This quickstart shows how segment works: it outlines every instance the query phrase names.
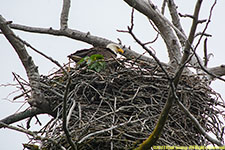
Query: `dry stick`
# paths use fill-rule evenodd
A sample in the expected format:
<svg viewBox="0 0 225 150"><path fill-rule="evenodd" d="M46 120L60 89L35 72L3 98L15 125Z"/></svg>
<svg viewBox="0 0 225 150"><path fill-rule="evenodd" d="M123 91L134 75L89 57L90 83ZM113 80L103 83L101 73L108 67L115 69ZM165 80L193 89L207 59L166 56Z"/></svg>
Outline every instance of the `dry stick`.
<svg viewBox="0 0 225 150"><path fill-rule="evenodd" d="M60 65L60 63L49 56L48 56L35 48L25 41L19 38L20 37L15 37L17 38L22 42L28 47L29 47L36 52L41 55L55 64L62 70L63 70L63 71L68 77L68 74L66 70Z"/></svg>
<svg viewBox="0 0 225 150"><path fill-rule="evenodd" d="M209 59L208 61L208 57L207 44L207 38L205 38L204 43L204 56L203 61L204 59L204 66L207 67L208 63Z"/></svg>
<svg viewBox="0 0 225 150"><path fill-rule="evenodd" d="M202 0L198 0L196 4L194 13L194 17L190 33L187 42L186 40L186 45L185 47L183 56L181 60L181 65L176 72L176 74L173 81L170 80L170 88L168 98L164 107L161 113L158 121L156 126L150 136L141 144L140 145L136 150L146 150L151 148L156 142L158 140L166 122L169 112L172 106L173 102L176 98L176 95L174 95L175 91L174 91L176 88L185 66L184 64L187 63L190 53L191 45L194 39L194 35L198 24L198 17Z"/></svg>
<svg viewBox="0 0 225 150"><path fill-rule="evenodd" d="M59 148L63 150L66 150L63 146L59 145L60 144L56 141L54 139L45 137L39 136L33 132L28 130L23 129L8 125L2 122L0 122L0 126L6 127L6 128L18 131L24 133L25 133L33 137L35 138L33 139L44 141L46 140L57 146Z"/></svg>
<svg viewBox="0 0 225 150"><path fill-rule="evenodd" d="M117 128L125 125L129 123L133 124L134 123L139 121L142 119L139 119L131 121L132 120L132 116L128 121L117 125L114 125L109 128L101 130L91 133L84 137L79 141L77 142L80 143L81 143L85 140L92 136L106 132L110 131Z"/></svg>
<svg viewBox="0 0 225 150"><path fill-rule="evenodd" d="M76 101L74 100L73 99L73 103L69 111L67 118L67 123L66 124L68 125L73 112L76 105Z"/></svg>
<svg viewBox="0 0 225 150"><path fill-rule="evenodd" d="M70 0L63 0L63 5L61 13L60 22L60 29L62 30L66 30L64 29L68 28L68 22L67 24L68 20L70 5Z"/></svg>
<svg viewBox="0 0 225 150"><path fill-rule="evenodd" d="M63 111L62 116L63 114L62 118L63 116L63 129L65 133L66 137L66 138L72 149L73 150L77 150L77 147L73 142L71 138L71 136L69 132L67 126L68 128L67 120L66 111L66 107L68 96L69 88L71 83L71 79L69 76L68 79L64 95L63 104Z"/></svg>
<svg viewBox="0 0 225 150"><path fill-rule="evenodd" d="M12 73L14 77L21 87L24 92L23 94L25 94L27 98L30 98L30 96L29 96L27 91L23 85L19 80L17 76L13 71Z"/></svg>
<svg viewBox="0 0 225 150"><path fill-rule="evenodd" d="M0 121L1 122L5 123L6 124L10 124L20 121L29 117L32 117L39 114L43 114L45 113L41 110L36 108L32 108L25 110L25 111L14 114L7 117L1 120ZM0 125L0 130L3 126Z"/></svg>
<svg viewBox="0 0 225 150"><path fill-rule="evenodd" d="M142 48L146 50L153 58L157 63L162 70L165 74L167 77L169 81L170 77L166 70L164 68L161 62L160 61L151 50L148 49L145 44L144 44L135 36L133 32L134 24L133 22L134 18L134 9L132 9L131 18L131 23L130 28L128 25L128 31L118 30L117 31L119 32L123 32L131 34L131 35L136 42L140 45L142 46Z"/></svg>
<svg viewBox="0 0 225 150"><path fill-rule="evenodd" d="M185 36L181 36L181 34L179 34L176 30L177 37L178 37L180 42L183 48L184 47L185 47L186 36L184 31L181 25L179 15L178 17L177 7L174 2L173 0L169 0L168 2L168 6L172 20L173 25L184 35L185 35Z"/></svg>
<svg viewBox="0 0 225 150"><path fill-rule="evenodd" d="M176 99L178 103L178 104L183 111L184 111L187 116L189 116L189 117L193 122L202 135L208 140L214 144L217 144L219 146L224 146L220 141L215 138L211 137L204 129L200 124L198 121L189 111L180 101L180 99L179 101L176 97Z"/></svg>

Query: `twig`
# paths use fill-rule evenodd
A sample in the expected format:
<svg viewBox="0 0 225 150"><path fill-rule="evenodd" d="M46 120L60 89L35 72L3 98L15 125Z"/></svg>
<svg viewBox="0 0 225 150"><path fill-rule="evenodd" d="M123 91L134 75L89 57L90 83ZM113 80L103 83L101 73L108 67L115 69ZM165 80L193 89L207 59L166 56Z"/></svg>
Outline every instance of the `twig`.
<svg viewBox="0 0 225 150"><path fill-rule="evenodd" d="M203 56L204 63L204 65L206 68L209 60L208 59L207 44L207 38L205 38L204 43L204 58Z"/></svg>
<svg viewBox="0 0 225 150"><path fill-rule="evenodd" d="M217 144L219 146L224 146L220 141L210 136L199 123L198 121L188 110L180 101L180 100L176 98L177 101L179 106L180 106L180 107L184 112L188 117L189 115L189 117L198 129L203 136L208 140L214 144Z"/></svg>
<svg viewBox="0 0 225 150"><path fill-rule="evenodd" d="M72 114L76 105L76 101L74 99L73 101L73 105L71 107L67 116L67 123L66 124L68 125Z"/></svg>
<svg viewBox="0 0 225 150"><path fill-rule="evenodd" d="M200 36L200 37L197 43L194 48L194 50L195 52L200 43L202 38L203 38L204 35L208 27L210 22L211 22L212 14L213 14L213 10L217 2L217 0L215 0L212 6L211 5L210 13L208 19L208 21L207 21L205 26L203 30L201 35Z"/></svg>
<svg viewBox="0 0 225 150"><path fill-rule="evenodd" d="M184 69L185 63L187 63L187 61L190 55L190 51L191 45L193 41L195 32L197 27L198 17L202 1L203 0L198 0L196 4L194 13L195 19L193 19L191 30L188 39L188 41L186 41L186 45L184 51L184 53L181 60L180 66L176 72L175 76L173 80L169 80L170 82L170 88L166 103L162 111L155 127L151 134L140 146L135 149L137 150L143 150L151 148L156 142L158 140L163 129L165 124L174 100L177 98L175 92L177 91L175 91L181 76Z"/></svg>
<svg viewBox="0 0 225 150"><path fill-rule="evenodd" d="M98 131L91 133L84 137L80 140L78 142L79 144L83 142L85 140L92 136L97 135L95 134L99 134L110 131L111 130L112 130L121 126L123 126L129 123L133 124L134 123L140 121L140 119L135 120L131 121L132 117L128 120L129 121L116 125L114 125L109 128Z"/></svg>
<svg viewBox="0 0 225 150"><path fill-rule="evenodd" d="M24 86L19 80L17 76L13 71L12 73L14 77L21 87L24 92L23 91L23 96L25 94L27 98L29 98L31 97L27 94L28 92L25 88Z"/></svg>
<svg viewBox="0 0 225 150"><path fill-rule="evenodd" d="M66 107L68 96L69 89L71 82L71 78L69 77L67 81L67 83L64 95L63 104L63 111L62 115L63 119L63 127L64 133L65 131L66 138L72 149L73 150L77 150L77 146L74 144L71 138L71 136L68 130L67 118L66 113Z"/></svg>
<svg viewBox="0 0 225 150"><path fill-rule="evenodd" d="M27 42L23 40L18 37L15 38L17 38L22 42L28 47L29 47L36 52L41 55L55 64L62 70L63 70L63 71L68 77L68 72L64 69L65 68L61 66L59 62L53 59L52 57L48 56L35 48Z"/></svg>
<svg viewBox="0 0 225 150"><path fill-rule="evenodd" d="M33 132L31 132L31 131L19 128L9 125L6 124L2 122L0 122L0 126L1 126L14 130L24 133L25 133L33 137L34 137L34 139L43 141L47 140L51 142L51 143L55 145L59 148L63 150L66 150L63 146L59 145L59 143L51 138L50 138L39 136Z"/></svg>

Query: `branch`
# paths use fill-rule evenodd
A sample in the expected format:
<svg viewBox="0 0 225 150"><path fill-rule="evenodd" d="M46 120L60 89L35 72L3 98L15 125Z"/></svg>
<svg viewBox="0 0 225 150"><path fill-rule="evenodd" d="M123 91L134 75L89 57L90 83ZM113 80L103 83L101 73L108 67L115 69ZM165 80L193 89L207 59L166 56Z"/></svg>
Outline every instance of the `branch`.
<svg viewBox="0 0 225 150"><path fill-rule="evenodd" d="M165 105L161 113L158 121L155 128L154 129L150 136L141 144L140 145L136 150L143 150L150 149L156 143L159 138L162 131L166 122L170 110L176 97L175 90L178 84L178 83L188 59L190 55L190 50L192 42L193 42L194 34L196 30L198 17L202 0L198 0L195 8L194 15L195 19L193 20L191 30L188 39L191 41L187 41L186 44L185 50L181 60L181 63L178 69L177 70L173 81L170 81L170 88L168 97Z"/></svg>
<svg viewBox="0 0 225 150"><path fill-rule="evenodd" d="M63 114L62 118L63 116L63 129L65 133L66 137L67 140L70 145L72 150L77 150L77 146L73 143L72 139L67 127L68 126L67 122L67 118L66 113L67 112L66 107L68 96L68 94L71 82L71 78L69 76L68 79L64 95L63 104L63 111L62 116Z"/></svg>
<svg viewBox="0 0 225 150"><path fill-rule="evenodd" d="M183 104L177 99L178 104L180 107L184 112L188 117L189 115L189 117L192 121L203 136L208 140L214 144L217 144L219 146L224 146L220 141L210 136L204 129L200 124L197 119L193 116Z"/></svg>
<svg viewBox="0 0 225 150"><path fill-rule="evenodd" d="M179 16L177 11L177 7L174 2L174 0L169 0L168 2L168 6L170 13L170 14L172 18L172 22L174 26L178 29L179 29L180 32L184 34L182 35L185 35L185 33L181 25ZM185 45L186 38L180 34L175 30L176 33L179 39L182 46L184 47Z"/></svg>
<svg viewBox="0 0 225 150"><path fill-rule="evenodd" d="M150 0L124 0L127 4L134 8L146 16L151 20L152 20L155 25L156 25L160 32L160 33L166 44L169 56L170 62L174 63L177 65L181 58L180 46L176 36L173 31L172 28L176 30L182 35L184 35L174 26L157 10L156 6L151 3L150 4Z"/></svg>
<svg viewBox="0 0 225 150"><path fill-rule="evenodd" d="M60 22L60 26L61 30L67 29L68 27L68 18L69 14L70 4L71 3L70 0L63 0L63 6L61 14Z"/></svg>
<svg viewBox="0 0 225 150"><path fill-rule="evenodd" d="M11 124L22 120L27 118L32 117L39 114L43 114L45 113L41 110L37 108L33 107L33 108L28 109L22 112L11 115L1 120L0 121L1 122L7 124ZM0 125L0 129L1 128L4 126Z"/></svg>
<svg viewBox="0 0 225 150"><path fill-rule="evenodd" d="M48 101L46 101L39 87L40 87L40 82L39 84L40 78L40 76L37 68L38 68L34 63L31 56L28 54L24 45L20 38L16 36L13 32L9 27L6 20L0 15L0 28L2 32L11 44L15 50L21 61L26 71L32 91L32 98L28 101L30 105L35 106L44 111L49 113L49 114L54 115L51 111L50 113L49 104Z"/></svg>
<svg viewBox="0 0 225 150"><path fill-rule="evenodd" d="M106 47L107 44L112 43L116 43L112 41L107 39L92 35L88 32L88 33L81 32L81 31L70 29L62 30L58 30L50 28L43 28L33 27L16 24L10 24L10 26L12 29L21 30L27 32L36 33L53 35L58 36L62 36L70 38L76 40L84 42L90 44L94 46ZM147 57L136 52L125 47L122 49L125 51L123 55L127 58L132 58L136 59L137 58L140 60L145 61L151 63L155 63L155 61L151 58ZM160 62L164 65L166 66L170 66L165 63Z"/></svg>
<svg viewBox="0 0 225 150"><path fill-rule="evenodd" d="M50 138L39 136L35 133L31 131L23 129L8 125L2 122L0 122L0 126L1 126L14 130L24 133L25 133L33 137L34 139L44 141L48 140L48 141L57 146L57 148L59 148L63 150L65 150L65 148L60 145L59 144L58 142L51 138Z"/></svg>

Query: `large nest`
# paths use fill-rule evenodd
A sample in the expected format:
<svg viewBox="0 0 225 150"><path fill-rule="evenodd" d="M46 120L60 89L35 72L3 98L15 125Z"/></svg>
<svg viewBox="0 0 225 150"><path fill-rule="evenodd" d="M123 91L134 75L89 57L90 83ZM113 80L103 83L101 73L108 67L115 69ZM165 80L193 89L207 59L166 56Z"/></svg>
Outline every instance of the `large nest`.
<svg viewBox="0 0 225 150"><path fill-rule="evenodd" d="M77 144L79 149L109 149L113 147L115 149L131 149L135 147L150 135L154 128L167 99L169 87L169 82L165 75L157 64L148 64L125 59L118 59L107 63L108 67L98 73L85 67L70 68L69 73L72 79L70 85L67 103L67 112L70 117L68 127L70 133L73 141ZM218 139L222 138L221 122L218 116L220 110L215 106L221 105L219 95L215 92L196 75L182 75L177 90L177 94L180 100L196 118L207 132L211 131L216 135ZM209 143L199 132L192 121L186 116L175 102L171 110L167 121L161 136L156 145L205 145ZM55 140L69 150L70 145L66 142L66 138L62 126L62 112L63 98L67 82L67 75L57 72L52 76L42 78L44 96L51 104L52 111L58 112L55 120L48 125L44 131L46 136ZM54 149L58 149L51 142L43 142L41 148ZM171 77L174 74L170 72Z"/></svg>

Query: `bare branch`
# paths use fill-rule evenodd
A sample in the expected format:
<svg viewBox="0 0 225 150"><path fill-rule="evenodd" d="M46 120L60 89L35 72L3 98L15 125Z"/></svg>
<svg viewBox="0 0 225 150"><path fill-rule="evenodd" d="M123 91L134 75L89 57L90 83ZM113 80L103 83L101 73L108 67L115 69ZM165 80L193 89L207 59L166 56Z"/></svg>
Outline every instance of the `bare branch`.
<svg viewBox="0 0 225 150"><path fill-rule="evenodd" d="M67 118L66 113L67 112L66 107L68 96L69 89L71 81L71 79L69 76L68 79L64 95L63 104L63 115L62 113L63 117L62 115L63 119L63 129L65 133L66 137L66 138L72 149L73 150L77 150L77 146L73 143L72 139L67 127L68 126L67 122Z"/></svg>
<svg viewBox="0 0 225 150"><path fill-rule="evenodd" d="M53 139L45 137L39 136L33 132L28 130L23 129L8 125L2 122L0 122L0 126L1 126L14 130L24 133L25 133L29 135L35 137L33 138L39 140L43 141L47 140L51 142L51 143L55 145L59 148L63 150L64 150L66 149L62 146L58 144L58 142Z"/></svg>
<svg viewBox="0 0 225 150"><path fill-rule="evenodd" d="M1 120L0 121L1 122L7 124L11 124L22 120L27 118L32 117L39 114L43 114L45 113L41 110L37 108L33 107L33 108L28 109L22 112L11 115ZM4 126L0 125L0 129L1 128Z"/></svg>
<svg viewBox="0 0 225 150"><path fill-rule="evenodd" d="M197 26L197 22L201 4L202 0L198 0L196 4L195 10L194 13L195 19L193 20L191 30L188 39L191 41L186 42L186 45L184 53L182 57L180 66L179 67L176 71L173 81L170 81L170 88L168 97L165 105L161 113L158 121L153 131L149 137L141 144L140 145L136 150L143 150L151 148L156 142L158 140L163 129L165 124L171 108L175 99L176 99L176 94L173 93L177 92L175 90L177 86L183 71L186 64L190 55L191 44L193 41L195 31Z"/></svg>
<svg viewBox="0 0 225 150"><path fill-rule="evenodd" d="M36 33L53 35L58 36L62 36L74 39L80 41L90 44L94 46L101 46L105 47L106 45L110 43L115 43L112 41L107 39L92 35L88 32L89 33L85 33L77 30L70 29L62 30L58 30L50 28L42 28L32 27L16 24L11 24L10 27L14 29L20 30L28 32ZM147 61L147 62L151 63L155 63L155 61L153 59L140 54L134 51L124 47L125 48L123 48L125 52L123 55L127 58L139 58L139 60ZM166 63L163 63L161 62L163 65L168 66Z"/></svg>
<svg viewBox="0 0 225 150"><path fill-rule="evenodd" d="M177 65L181 58L180 46L176 36L173 31L172 28L173 28L183 35L180 31L165 18L158 10L155 5L153 5L150 1L144 0L124 0L126 3L137 10L142 13L150 19L152 20L159 30L161 35L164 40L166 44L169 56L170 62L171 62L176 65Z"/></svg>
<svg viewBox="0 0 225 150"><path fill-rule="evenodd" d="M38 68L34 63L31 56L28 54L24 45L19 38L20 37L16 37L16 36L6 23L6 21L0 14L0 28L2 32L11 44L15 50L19 57L26 71L29 81L32 91L31 90L32 96L32 98L28 101L30 105L37 107L47 112L52 115L54 115L51 111L50 113L49 105L48 101L46 101L40 89L39 90L40 85L39 80L40 82L40 76L38 70Z"/></svg>
<svg viewBox="0 0 225 150"><path fill-rule="evenodd" d="M168 2L168 6L170 13L170 14L172 18L172 22L175 27L177 27L177 30L178 28L180 32L184 34L182 35L185 35L185 33L181 25L179 16L177 11L177 7L174 2L174 0L169 0ZM175 30L178 37L182 46L184 47L185 45L186 38L180 34Z"/></svg>
<svg viewBox="0 0 225 150"><path fill-rule="evenodd" d="M207 139L214 144L217 144L219 146L224 146L220 141L210 136L199 123L197 119L193 116L185 106L177 99L178 104L183 111L184 111L187 116L189 116L189 117L198 129L203 136Z"/></svg>
<svg viewBox="0 0 225 150"><path fill-rule="evenodd" d="M207 37L204 41L204 57L203 58L204 62L204 66L207 67L209 59L208 58L207 44Z"/></svg>
<svg viewBox="0 0 225 150"><path fill-rule="evenodd" d="M208 21L207 21L205 26L202 32L202 34L201 34L199 39L194 49L194 52L196 50L200 43L202 38L203 38L204 35L208 27L210 22L211 22L211 18L213 13L213 10L217 2L217 0L215 0L210 10L210 15L209 13ZM197 22L195 23L199 23L200 22L196 20Z"/></svg>
<svg viewBox="0 0 225 150"><path fill-rule="evenodd" d="M67 29L68 27L68 20L70 5L71 1L69 0L63 0L63 5L61 14L60 23L60 29L63 30Z"/></svg>
<svg viewBox="0 0 225 150"><path fill-rule="evenodd" d="M152 51L146 47L146 43L142 43L135 35L133 32L134 24L134 15L133 17L134 13L134 9L132 9L131 18L131 24L132 25L128 26L128 31L118 31L121 32L129 33L137 43L141 46L142 46L142 48L148 52L150 56L154 57L153 58L159 66L163 71L167 77L169 81L170 79L170 77L166 70L163 66L160 61Z"/></svg>
<svg viewBox="0 0 225 150"><path fill-rule="evenodd" d="M57 66L68 76L68 72L64 69L65 68L61 66L59 62L53 59L52 57L48 56L35 48L27 42L21 39L18 39L25 44L25 45L33 50L44 57L52 62Z"/></svg>

